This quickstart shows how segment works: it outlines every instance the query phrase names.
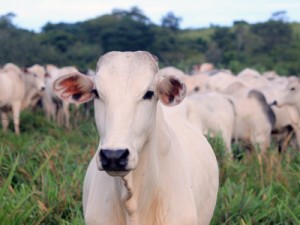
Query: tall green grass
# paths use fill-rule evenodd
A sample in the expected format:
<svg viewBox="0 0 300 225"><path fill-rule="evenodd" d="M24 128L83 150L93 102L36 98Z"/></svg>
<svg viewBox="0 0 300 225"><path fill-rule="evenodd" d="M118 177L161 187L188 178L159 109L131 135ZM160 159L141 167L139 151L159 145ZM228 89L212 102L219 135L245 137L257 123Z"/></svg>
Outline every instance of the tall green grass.
<svg viewBox="0 0 300 225"><path fill-rule="evenodd" d="M256 152L239 151L234 160L229 156L224 153L224 145L221 138L209 139L215 151L218 159L220 170L220 186L217 204L214 216L211 224L275 224L281 225L296 224L300 224L300 156L298 151L294 149L290 149L286 152L281 154L271 148L264 154ZM237 152L237 145L232 151Z"/></svg>
<svg viewBox="0 0 300 225"><path fill-rule="evenodd" d="M90 160L95 152L99 139L93 120L85 121L70 130L66 130L45 120L42 115L33 115L29 113L22 113L22 135L17 136L11 131L5 134L0 131L0 225L35 225L42 224L46 225L63 224L77 225L84 224L82 209L82 187L84 175ZM211 224L289 224L300 224L300 153L293 149L281 154L271 149L264 155L255 152L247 153L240 151L238 159L232 160L225 152L225 148L221 138L209 139L217 155L220 169L220 186L217 204L213 219Z"/></svg>
<svg viewBox="0 0 300 225"><path fill-rule="evenodd" d="M0 133L0 224L6 225L35 224L43 224L47 225L56 224L84 224L81 205L81 193L83 178L89 161L93 155L99 140L95 127L92 122L88 121L79 126L74 129L67 131L46 121L43 116L33 116L29 113L21 116L23 116L22 120L27 122L22 124L22 135L16 136L12 131L6 134Z"/></svg>

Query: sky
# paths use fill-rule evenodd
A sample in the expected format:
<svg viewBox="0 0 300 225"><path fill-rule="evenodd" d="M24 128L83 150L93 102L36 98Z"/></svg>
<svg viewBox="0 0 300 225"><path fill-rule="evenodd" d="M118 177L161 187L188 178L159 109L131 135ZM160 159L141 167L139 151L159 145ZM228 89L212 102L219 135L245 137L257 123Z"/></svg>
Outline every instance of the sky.
<svg viewBox="0 0 300 225"><path fill-rule="evenodd" d="M173 12L174 15L181 18L180 28L203 28L212 25L230 26L235 20L244 20L250 23L263 22L268 20L274 12L281 11L286 11L288 18L290 22L300 22L300 0L150 0L58 0L0 0L0 15L4 15L10 12L16 13L16 17L13 19L13 23L19 27L39 32L44 25L48 22L55 23L63 22L68 23L72 23L94 18L104 14L111 13L112 9L120 9L129 10L132 6L138 6L150 20L156 24L161 24L161 19L169 12Z"/></svg>

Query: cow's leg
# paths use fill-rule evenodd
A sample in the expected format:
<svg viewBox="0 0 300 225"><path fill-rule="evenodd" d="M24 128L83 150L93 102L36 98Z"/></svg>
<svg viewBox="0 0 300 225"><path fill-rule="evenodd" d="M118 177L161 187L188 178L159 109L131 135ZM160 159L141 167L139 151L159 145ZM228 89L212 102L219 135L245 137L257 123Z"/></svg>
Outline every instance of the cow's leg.
<svg viewBox="0 0 300 225"><path fill-rule="evenodd" d="M3 131L6 132L9 124L9 119L8 112L6 111L1 111L1 116Z"/></svg>
<svg viewBox="0 0 300 225"><path fill-rule="evenodd" d="M224 143L226 147L227 153L231 155L232 154L231 143L232 138L231 131L227 132L229 131L223 130L222 132L222 136Z"/></svg>
<svg viewBox="0 0 300 225"><path fill-rule="evenodd" d="M65 102L63 102L63 113L65 121L65 124L66 128L70 128L70 116L69 107L69 103Z"/></svg>
<svg viewBox="0 0 300 225"><path fill-rule="evenodd" d="M55 121L56 117L55 115L56 113L56 107L54 103L50 100L51 101L45 102L45 103L43 107L44 107L44 112L45 110L46 117L48 121Z"/></svg>
<svg viewBox="0 0 300 225"><path fill-rule="evenodd" d="M19 125L19 120L21 108L21 102L15 102L13 103L12 104L12 109L13 119L15 132L18 136L20 134Z"/></svg>
<svg viewBox="0 0 300 225"><path fill-rule="evenodd" d="M297 144L297 145L300 150L300 127L298 126L293 126L294 131L296 136Z"/></svg>
<svg viewBox="0 0 300 225"><path fill-rule="evenodd" d="M267 138L266 134L262 133L258 135L256 135L252 138L250 140L251 144L254 149L254 150L264 153L269 146L270 142L268 136Z"/></svg>

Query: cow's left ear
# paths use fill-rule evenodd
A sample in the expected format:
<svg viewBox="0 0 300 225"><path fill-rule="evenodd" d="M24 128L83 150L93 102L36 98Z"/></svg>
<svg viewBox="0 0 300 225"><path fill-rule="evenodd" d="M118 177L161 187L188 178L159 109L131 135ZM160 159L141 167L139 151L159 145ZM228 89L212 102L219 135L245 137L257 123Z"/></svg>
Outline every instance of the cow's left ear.
<svg viewBox="0 0 300 225"><path fill-rule="evenodd" d="M82 103L87 102L91 100L96 96L96 92L94 90L94 83L91 78L85 75L78 72L68 74L61 77L55 80L53 84L53 89L55 93L56 93L58 97L65 101L73 103Z"/></svg>
<svg viewBox="0 0 300 225"><path fill-rule="evenodd" d="M169 106L174 106L180 103L184 98L186 94L186 86L184 82L181 79L174 76L164 76L158 81L157 90L158 96L160 100L164 105Z"/></svg>

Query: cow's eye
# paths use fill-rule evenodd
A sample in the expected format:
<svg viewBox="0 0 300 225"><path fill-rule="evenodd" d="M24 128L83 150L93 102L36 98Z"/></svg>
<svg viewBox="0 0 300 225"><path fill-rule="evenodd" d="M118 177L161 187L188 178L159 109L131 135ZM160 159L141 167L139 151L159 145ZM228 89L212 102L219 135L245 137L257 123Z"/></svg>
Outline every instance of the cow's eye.
<svg viewBox="0 0 300 225"><path fill-rule="evenodd" d="M152 91L147 91L143 97L144 100L151 100L154 94L154 92Z"/></svg>
<svg viewBox="0 0 300 225"><path fill-rule="evenodd" d="M94 90L93 88L92 93L94 93L96 98L99 99L99 95L97 90L95 88Z"/></svg>
<svg viewBox="0 0 300 225"><path fill-rule="evenodd" d="M290 88L291 91L294 91L295 89L295 87Z"/></svg>

